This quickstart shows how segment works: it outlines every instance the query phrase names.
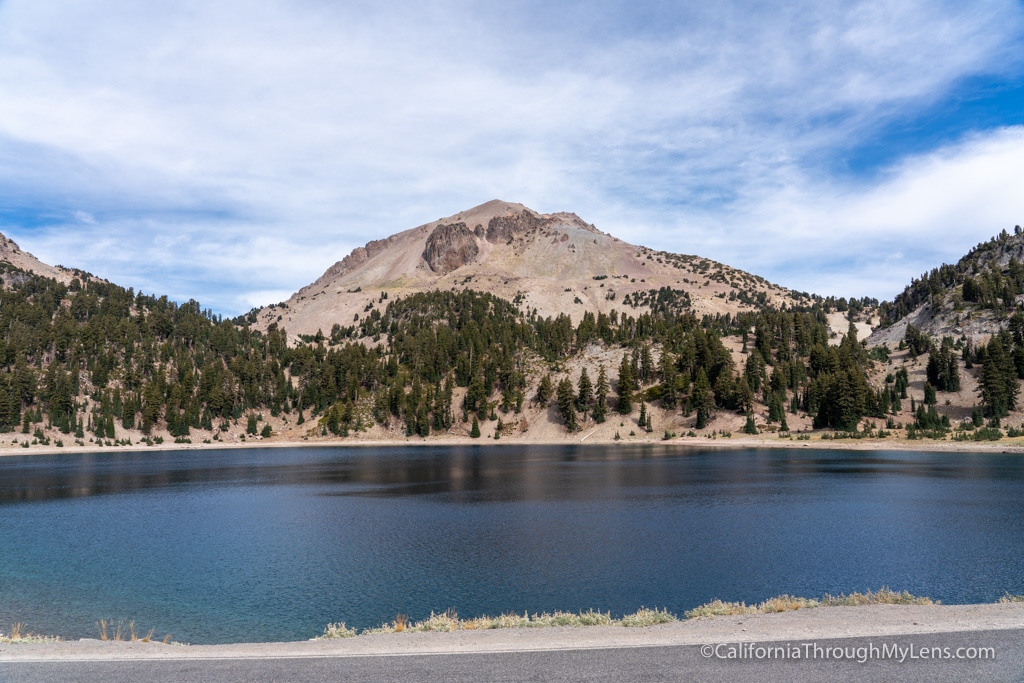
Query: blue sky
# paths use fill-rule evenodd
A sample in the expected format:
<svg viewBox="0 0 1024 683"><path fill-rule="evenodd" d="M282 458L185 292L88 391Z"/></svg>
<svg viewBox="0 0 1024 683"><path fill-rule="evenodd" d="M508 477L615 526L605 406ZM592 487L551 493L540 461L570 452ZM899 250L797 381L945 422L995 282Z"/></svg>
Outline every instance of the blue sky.
<svg viewBox="0 0 1024 683"><path fill-rule="evenodd" d="M629 242L721 260L800 291L891 298L912 278L1024 219L1024 4L1012 1L948 2L756 2L526 2L342 3L311 0L148 3L0 0L0 230L46 262L77 266L126 286L203 303L226 316L284 299L360 244L496 198L521 202L542 212L571 211Z"/></svg>

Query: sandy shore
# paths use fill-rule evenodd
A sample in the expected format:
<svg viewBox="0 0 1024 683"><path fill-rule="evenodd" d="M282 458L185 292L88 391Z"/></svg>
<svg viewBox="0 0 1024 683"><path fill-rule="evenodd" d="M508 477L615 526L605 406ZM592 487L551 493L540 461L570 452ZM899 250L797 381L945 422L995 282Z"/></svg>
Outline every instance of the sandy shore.
<svg viewBox="0 0 1024 683"><path fill-rule="evenodd" d="M440 437L387 439L333 438L320 438L305 440L256 440L244 442L224 442L179 444L171 442L150 446L135 444L129 446L101 447L90 444L84 446L72 445L62 447L35 445L26 449L17 444L0 443L0 456L18 456L42 454L87 453L122 451L218 450L260 448L369 447L474 446L495 447L543 445L599 445L634 446L638 445L728 449L772 448L868 451L907 451L997 453L1024 453L1024 438L1004 439L997 442L965 442L895 439L858 439L822 440L818 435L807 441L740 435L729 438L683 437L666 440L659 438L626 438L619 440L587 438L578 434L564 439L554 440L537 440L508 438L500 440Z"/></svg>
<svg viewBox="0 0 1024 683"><path fill-rule="evenodd" d="M614 626L504 629L442 633L404 633L375 635L344 639L293 642L182 646L135 642L104 642L92 639L45 644L0 644L0 661L25 661L43 659L103 660L147 658L160 659L275 658L341 656L359 656L650 647L745 642L809 641L848 637L890 637L913 634L965 632L1024 628L1024 603L1001 604L912 606L906 605L875 605L859 607L826 607L771 614L759 614L696 619L643 628Z"/></svg>

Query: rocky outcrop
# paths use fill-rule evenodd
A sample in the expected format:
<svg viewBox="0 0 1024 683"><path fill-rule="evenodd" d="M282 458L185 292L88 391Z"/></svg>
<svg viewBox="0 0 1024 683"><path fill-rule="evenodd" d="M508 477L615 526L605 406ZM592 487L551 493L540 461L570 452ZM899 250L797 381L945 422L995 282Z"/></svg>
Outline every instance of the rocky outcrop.
<svg viewBox="0 0 1024 683"><path fill-rule="evenodd" d="M369 241L364 247L357 247L348 255L330 267L318 281L327 281L357 267L385 250L394 240L395 236L391 236L385 239Z"/></svg>
<svg viewBox="0 0 1024 683"><path fill-rule="evenodd" d="M510 240L527 233L535 228L548 229L563 227L574 227L601 234L594 226L585 222L573 213L561 212L545 216L541 216L526 210L492 218L489 222L486 233L486 237L489 242L496 244L506 243Z"/></svg>
<svg viewBox="0 0 1024 683"><path fill-rule="evenodd" d="M589 224L574 213L568 212L558 212L549 215L545 220L545 227L550 226L570 226L596 233L601 234L593 224Z"/></svg>
<svg viewBox="0 0 1024 683"><path fill-rule="evenodd" d="M499 244L505 243L516 236L524 234L535 228L541 227L545 220L529 211L524 211L494 217L489 221L486 233L487 240L492 243Z"/></svg>
<svg viewBox="0 0 1024 683"><path fill-rule="evenodd" d="M0 258L5 260L14 254L20 254L21 250L15 242L2 234L0 234Z"/></svg>
<svg viewBox="0 0 1024 683"><path fill-rule="evenodd" d="M473 233L462 221L458 223L438 225L427 238L423 257L433 272L440 274L446 274L464 265L474 262L480 251Z"/></svg>

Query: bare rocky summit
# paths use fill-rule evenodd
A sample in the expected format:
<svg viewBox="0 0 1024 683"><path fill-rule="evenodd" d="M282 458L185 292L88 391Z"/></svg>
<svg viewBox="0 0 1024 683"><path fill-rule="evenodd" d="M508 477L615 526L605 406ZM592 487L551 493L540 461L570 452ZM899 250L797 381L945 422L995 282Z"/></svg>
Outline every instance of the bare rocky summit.
<svg viewBox="0 0 1024 683"><path fill-rule="evenodd" d="M655 306L673 306L700 316L755 310L761 303L784 304L810 303L808 296L775 286L766 280L698 256L673 254L630 244L599 230L572 212L543 214L517 203L494 200L468 210L365 244L337 262L312 284L295 293L286 302L254 311L248 318L261 330L276 322L293 336L330 331L335 324L347 326L398 297L437 289L455 291L470 289L490 292L543 317L566 313L577 323L587 311L609 313L614 309L637 317Z"/></svg>

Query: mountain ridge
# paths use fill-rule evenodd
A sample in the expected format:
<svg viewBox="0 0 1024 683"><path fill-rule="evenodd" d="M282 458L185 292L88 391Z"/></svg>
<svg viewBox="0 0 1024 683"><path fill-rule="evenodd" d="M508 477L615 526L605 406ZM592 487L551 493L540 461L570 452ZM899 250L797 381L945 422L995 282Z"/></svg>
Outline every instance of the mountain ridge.
<svg viewBox="0 0 1024 683"><path fill-rule="evenodd" d="M1012 234L1006 230L974 247L954 264L943 264L916 278L890 302L883 302L879 307L880 325L866 341L873 346L884 344L894 346L900 343L910 326L938 340L945 336L962 337L976 344L987 339L1007 328L1012 314L1024 308L1024 231L1018 224Z"/></svg>
<svg viewBox="0 0 1024 683"><path fill-rule="evenodd" d="M811 302L811 296L777 286L760 277L696 255L673 254L627 243L568 211L543 214L518 203L493 200L477 206L356 247L310 284L298 290L284 303L252 310L246 319L262 330L277 322L295 336L328 331L334 324L349 325L390 298L436 289L455 291L473 288L493 293L543 317L567 313L576 322L586 313L608 313L613 309L631 308L638 313L650 310L659 291L670 290L677 305L685 305L696 315L734 314L766 304L793 305Z"/></svg>
<svg viewBox="0 0 1024 683"><path fill-rule="evenodd" d="M65 284L70 283L75 277L88 275L83 272L61 266L52 266L44 263L30 253L22 250L16 242L0 232L0 262L6 262L22 270L57 280Z"/></svg>

